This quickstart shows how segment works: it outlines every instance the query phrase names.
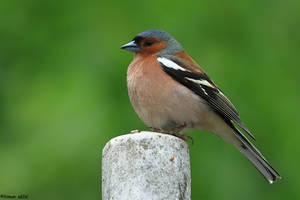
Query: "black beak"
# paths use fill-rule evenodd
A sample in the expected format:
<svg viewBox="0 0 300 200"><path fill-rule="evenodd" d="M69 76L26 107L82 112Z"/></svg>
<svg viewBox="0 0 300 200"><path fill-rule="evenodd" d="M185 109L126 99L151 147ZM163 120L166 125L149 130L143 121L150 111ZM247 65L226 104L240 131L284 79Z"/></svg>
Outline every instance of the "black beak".
<svg viewBox="0 0 300 200"><path fill-rule="evenodd" d="M121 45L121 49L122 49L133 52L139 52L141 50L139 46L138 46L134 40L130 42L122 46Z"/></svg>

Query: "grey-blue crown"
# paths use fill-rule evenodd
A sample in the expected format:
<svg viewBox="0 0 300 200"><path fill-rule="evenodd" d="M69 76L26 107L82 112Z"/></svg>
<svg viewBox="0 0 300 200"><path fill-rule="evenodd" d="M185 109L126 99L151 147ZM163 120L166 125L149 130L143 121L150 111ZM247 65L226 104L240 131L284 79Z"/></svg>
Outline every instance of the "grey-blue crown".
<svg viewBox="0 0 300 200"><path fill-rule="evenodd" d="M175 40L168 32L161 30L148 30L138 34L137 37L144 37L142 38L149 37L153 37L158 39L159 40L168 42L166 48L157 53L157 55L170 54L176 53L182 51L183 51L183 49L180 43Z"/></svg>

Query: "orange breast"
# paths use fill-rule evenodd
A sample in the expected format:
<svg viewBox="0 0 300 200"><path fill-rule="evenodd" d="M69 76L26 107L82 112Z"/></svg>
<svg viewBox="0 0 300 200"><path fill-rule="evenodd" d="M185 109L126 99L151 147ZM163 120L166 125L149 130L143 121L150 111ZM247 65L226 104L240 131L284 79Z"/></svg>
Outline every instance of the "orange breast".
<svg viewBox="0 0 300 200"><path fill-rule="evenodd" d="M157 60L157 56L149 56L147 57L137 56L130 65L127 72L127 83L129 96L133 107L138 115L145 124L151 127L163 129L167 128L169 129L178 127L186 124L191 126L194 124L199 124L199 119L201 122L202 114L207 108L207 105L201 102L201 99L190 90L177 82L164 72Z"/></svg>

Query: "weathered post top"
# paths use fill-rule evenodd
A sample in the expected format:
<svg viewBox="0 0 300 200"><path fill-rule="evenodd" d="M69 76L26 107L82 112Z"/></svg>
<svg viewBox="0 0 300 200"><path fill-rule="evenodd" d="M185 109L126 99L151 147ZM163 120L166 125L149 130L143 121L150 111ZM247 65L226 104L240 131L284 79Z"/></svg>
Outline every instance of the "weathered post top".
<svg viewBox="0 0 300 200"><path fill-rule="evenodd" d="M111 139L106 145L103 150L102 161L102 199L107 200L189 200L191 195L191 187L190 166L189 151L187 143L181 139L170 135L152 132L143 132L124 135Z"/></svg>

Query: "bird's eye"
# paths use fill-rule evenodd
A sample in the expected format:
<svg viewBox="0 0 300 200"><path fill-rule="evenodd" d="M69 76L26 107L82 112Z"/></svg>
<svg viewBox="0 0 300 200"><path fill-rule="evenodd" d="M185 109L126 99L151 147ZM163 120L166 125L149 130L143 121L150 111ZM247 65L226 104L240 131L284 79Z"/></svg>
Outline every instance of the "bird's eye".
<svg viewBox="0 0 300 200"><path fill-rule="evenodd" d="M146 40L148 41L145 41L144 46L151 46L153 43L154 42L150 40Z"/></svg>

